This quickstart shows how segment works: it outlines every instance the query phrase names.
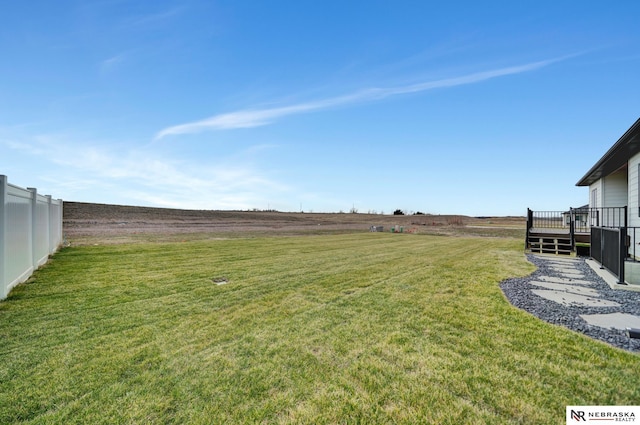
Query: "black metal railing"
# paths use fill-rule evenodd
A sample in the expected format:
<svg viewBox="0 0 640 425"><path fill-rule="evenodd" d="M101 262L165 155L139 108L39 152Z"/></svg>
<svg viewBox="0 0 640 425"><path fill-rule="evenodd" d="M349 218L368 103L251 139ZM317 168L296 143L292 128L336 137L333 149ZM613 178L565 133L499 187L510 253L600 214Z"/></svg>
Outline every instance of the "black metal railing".
<svg viewBox="0 0 640 425"><path fill-rule="evenodd" d="M571 244L571 251L575 250L575 240L574 236L575 230L575 216L571 214L571 211L535 211L528 209L527 214L527 218L525 242L525 249L531 248L530 243L530 237L532 233L560 233L565 234L570 238Z"/></svg>
<svg viewBox="0 0 640 425"><path fill-rule="evenodd" d="M623 284L630 277L625 274L627 262L640 262L640 227L592 227L591 234L591 256L605 268L615 275L618 279L618 283ZM638 278L631 276L631 283L640 283L632 281Z"/></svg>
<svg viewBox="0 0 640 425"><path fill-rule="evenodd" d="M628 255L627 242L627 229L623 227L616 228L612 227L594 227L591 228L591 257L598 261L601 265L612 273L618 278L619 282L624 282L624 271L625 261Z"/></svg>
<svg viewBox="0 0 640 425"><path fill-rule="evenodd" d="M577 233L589 233L590 227L627 227L627 206L623 207L611 207L589 208L570 209L565 211L534 211L528 208L527 223L527 230L532 229L549 229L562 230L566 232L570 232L571 228Z"/></svg>
<svg viewBox="0 0 640 425"><path fill-rule="evenodd" d="M640 227L626 227L627 235L626 244L627 246L627 260L634 261L640 261Z"/></svg>
<svg viewBox="0 0 640 425"><path fill-rule="evenodd" d="M640 256L640 234L634 230L632 236L628 234L627 226L628 208L624 207L610 207L569 209L568 211L534 211L528 208L525 247L530 249L530 237L532 233L560 233L567 234L571 241L571 250L575 250L576 234L590 234L591 253L594 258L619 277L620 281L624 281L624 262L629 255L627 247L632 246L634 251L633 258L639 258L635 256L636 247ZM601 229L612 229L610 232ZM630 244L629 240L634 240Z"/></svg>
<svg viewBox="0 0 640 425"><path fill-rule="evenodd" d="M602 237L602 233L599 229L594 227L591 232L590 239L590 253L591 257L600 263L602 263L603 249Z"/></svg>
<svg viewBox="0 0 640 425"><path fill-rule="evenodd" d="M628 207L607 207L570 209L566 211L533 211L529 209L527 214L526 243L528 248L531 233L567 233L572 240L572 248L575 249L575 234L590 234L590 256L600 263L602 267L608 270L616 276L622 285L625 281L625 262L630 261L640 261L640 227L628 227Z"/></svg>
<svg viewBox="0 0 640 425"><path fill-rule="evenodd" d="M563 229L568 230L570 220L565 220L564 213L561 211L533 211L529 209L528 212L527 228L548 229Z"/></svg>
<svg viewBox="0 0 640 425"><path fill-rule="evenodd" d="M589 211L588 220L590 226L615 228L616 227L627 227L628 222L627 219L628 215L626 206L622 207L612 207L590 208Z"/></svg>

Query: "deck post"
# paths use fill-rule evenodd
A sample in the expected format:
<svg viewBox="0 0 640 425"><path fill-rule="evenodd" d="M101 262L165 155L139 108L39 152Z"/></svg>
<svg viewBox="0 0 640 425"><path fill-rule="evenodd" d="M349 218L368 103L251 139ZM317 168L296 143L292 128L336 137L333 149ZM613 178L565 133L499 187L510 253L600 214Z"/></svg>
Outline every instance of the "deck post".
<svg viewBox="0 0 640 425"><path fill-rule="evenodd" d="M618 257L619 265L619 269L618 284L626 285L625 278L625 262L627 254L627 246L626 242L627 236L627 229L628 228L624 227L619 229L619 259Z"/></svg>
<svg viewBox="0 0 640 425"><path fill-rule="evenodd" d="M570 206L570 231L571 251L575 253L575 213L574 209Z"/></svg>
<svg viewBox="0 0 640 425"><path fill-rule="evenodd" d="M600 233L600 269L604 271L605 268L603 264L604 260L604 240L603 229L599 227L598 228L598 229Z"/></svg>
<svg viewBox="0 0 640 425"><path fill-rule="evenodd" d="M527 220L526 227L525 246L525 250L529 248L529 242L530 230L532 226L533 222L533 211L529 208L527 208Z"/></svg>

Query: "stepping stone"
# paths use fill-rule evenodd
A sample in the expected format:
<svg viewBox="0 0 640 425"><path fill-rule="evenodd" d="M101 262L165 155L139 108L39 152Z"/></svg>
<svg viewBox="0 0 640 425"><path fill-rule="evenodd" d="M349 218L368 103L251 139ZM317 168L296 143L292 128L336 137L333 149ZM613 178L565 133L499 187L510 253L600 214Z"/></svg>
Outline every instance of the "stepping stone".
<svg viewBox="0 0 640 425"><path fill-rule="evenodd" d="M578 264L579 264L580 260L547 260L546 263L552 265L568 266L572 266Z"/></svg>
<svg viewBox="0 0 640 425"><path fill-rule="evenodd" d="M553 270L563 273L582 273L580 270L574 267L564 266L551 266L550 268Z"/></svg>
<svg viewBox="0 0 640 425"><path fill-rule="evenodd" d="M542 256L534 255L534 257L541 260L545 260L551 262L575 262L580 261L580 260L573 258L562 258L554 256Z"/></svg>
<svg viewBox="0 0 640 425"><path fill-rule="evenodd" d="M609 314L602 314L580 315L586 322L592 325L604 328L611 328L623 330L627 328L640 328L640 317L624 313L613 313Z"/></svg>
<svg viewBox="0 0 640 425"><path fill-rule="evenodd" d="M541 297L558 303L567 306L577 306L600 307L615 307L621 305L616 302L612 301L594 298L562 291L552 290L532 290L531 292Z"/></svg>
<svg viewBox="0 0 640 425"><path fill-rule="evenodd" d="M551 282L562 283L574 285L593 285L593 282L590 282L585 280L566 278L558 277L544 276L540 276L539 279L544 281Z"/></svg>
<svg viewBox="0 0 640 425"><path fill-rule="evenodd" d="M599 297L601 294L596 291L595 289L582 287L583 286L577 286L558 283L531 281L530 284L540 287L553 290L570 292L571 293L592 297Z"/></svg>
<svg viewBox="0 0 640 425"><path fill-rule="evenodd" d="M558 259L558 260L553 259L555 260L552 260L548 261L548 264L568 265L572 265L580 263L581 260L566 259L562 260Z"/></svg>
<svg viewBox="0 0 640 425"><path fill-rule="evenodd" d="M577 264L567 264L551 263L547 263L547 266L557 269L565 269L569 268L575 270L577 270Z"/></svg>
<svg viewBox="0 0 640 425"><path fill-rule="evenodd" d="M575 273L561 272L559 273L563 276L561 277L569 278L580 279L585 277L586 276L582 273Z"/></svg>
<svg viewBox="0 0 640 425"><path fill-rule="evenodd" d="M577 265L571 264L550 263L549 263L548 266L550 266L552 268L563 268L561 269L569 268L577 270Z"/></svg>

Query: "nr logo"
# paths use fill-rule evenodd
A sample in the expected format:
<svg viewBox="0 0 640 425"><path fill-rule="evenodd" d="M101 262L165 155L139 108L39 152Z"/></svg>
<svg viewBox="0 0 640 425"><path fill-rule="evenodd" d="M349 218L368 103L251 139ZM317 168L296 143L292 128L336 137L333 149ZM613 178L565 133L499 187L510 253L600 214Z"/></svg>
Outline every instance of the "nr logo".
<svg viewBox="0 0 640 425"><path fill-rule="evenodd" d="M579 411L571 410L571 418L572 420L580 422L581 421L586 421L585 416L585 412L583 411Z"/></svg>

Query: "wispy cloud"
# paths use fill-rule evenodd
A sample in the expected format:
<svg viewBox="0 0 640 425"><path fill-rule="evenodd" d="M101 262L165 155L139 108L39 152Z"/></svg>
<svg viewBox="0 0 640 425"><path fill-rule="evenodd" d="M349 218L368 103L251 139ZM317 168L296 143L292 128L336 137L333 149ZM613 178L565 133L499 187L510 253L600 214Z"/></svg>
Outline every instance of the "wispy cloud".
<svg viewBox="0 0 640 425"><path fill-rule="evenodd" d="M126 57L126 53L120 53L104 60L100 62L99 68L101 73L107 73L112 71L116 69L124 62Z"/></svg>
<svg viewBox="0 0 640 425"><path fill-rule="evenodd" d="M445 88L477 83L500 77L533 71L576 55L562 57L515 66L474 73L462 76L442 79L420 83L394 87L365 89L351 94L322 100L272 108L239 110L234 112L220 114L201 120L168 127L158 132L154 139L158 140L168 136L195 133L214 130L222 130L257 127L267 125L279 118L296 114L311 112L349 104L379 100L398 95L422 92L440 88Z"/></svg>
<svg viewBox="0 0 640 425"><path fill-rule="evenodd" d="M155 13L151 13L146 15L140 16L135 16L126 20L125 25L129 27L146 27L150 25L154 25L162 23L180 14L184 9L184 7L176 7L174 8Z"/></svg>
<svg viewBox="0 0 640 425"><path fill-rule="evenodd" d="M200 164L196 162L164 157L161 153L145 150L119 150L98 142L69 142L69 136L43 135L29 138L29 143L13 138L0 137L0 145L27 155L46 159L51 170L56 170L56 176L49 185L53 193L66 199L85 198L93 193L117 193L121 199L128 199L132 205L142 202L156 206L207 209L247 209L267 205L269 195L287 192L291 189L286 185L275 181L243 161L232 163L223 158L217 163Z"/></svg>

